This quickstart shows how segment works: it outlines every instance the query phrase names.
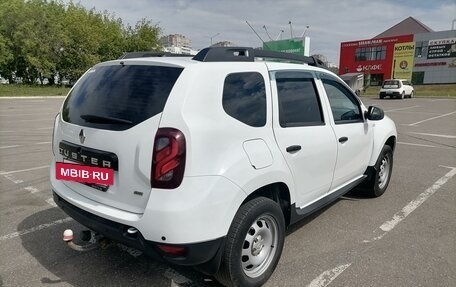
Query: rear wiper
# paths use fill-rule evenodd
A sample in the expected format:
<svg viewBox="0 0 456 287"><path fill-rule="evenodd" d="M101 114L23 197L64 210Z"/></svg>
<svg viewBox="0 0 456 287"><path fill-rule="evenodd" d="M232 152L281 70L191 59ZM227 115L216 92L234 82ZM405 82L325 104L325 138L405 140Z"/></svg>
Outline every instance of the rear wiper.
<svg viewBox="0 0 456 287"><path fill-rule="evenodd" d="M127 124L131 125L134 123L130 121L123 119L111 117L101 116L88 114L84 114L79 117L83 119L87 122L93 123L108 124L114 123Z"/></svg>

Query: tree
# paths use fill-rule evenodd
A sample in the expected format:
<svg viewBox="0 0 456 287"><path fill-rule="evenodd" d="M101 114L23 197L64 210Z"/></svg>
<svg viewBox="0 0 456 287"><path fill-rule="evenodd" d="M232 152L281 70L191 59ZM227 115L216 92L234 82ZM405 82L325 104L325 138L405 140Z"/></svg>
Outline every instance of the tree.
<svg viewBox="0 0 456 287"><path fill-rule="evenodd" d="M130 25L125 26L120 18L115 17L107 11L99 12L94 8L89 10L78 4L49 0L1 0L0 5L0 72L3 76L7 76L11 79L13 75L24 78L25 82L32 83L38 78L48 78L52 84L55 73L74 82L79 77L91 66L101 61L117 59L125 51L156 50L160 49L159 40L161 28L149 20L143 19L137 22L133 29Z"/></svg>
<svg viewBox="0 0 456 287"><path fill-rule="evenodd" d="M125 50L126 52L139 51L157 51L161 50L161 45L159 41L159 37L161 32L160 26L152 24L150 20L144 18L137 22L134 28L128 26L126 30L126 45Z"/></svg>

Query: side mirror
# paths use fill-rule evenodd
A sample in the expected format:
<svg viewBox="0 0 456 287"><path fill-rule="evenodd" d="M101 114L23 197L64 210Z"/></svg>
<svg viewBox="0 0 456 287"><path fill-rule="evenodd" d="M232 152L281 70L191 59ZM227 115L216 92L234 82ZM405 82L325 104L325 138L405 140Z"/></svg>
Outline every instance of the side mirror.
<svg viewBox="0 0 456 287"><path fill-rule="evenodd" d="M367 119L374 121L382 120L384 117L384 111L380 108L373 106L369 106L366 116Z"/></svg>

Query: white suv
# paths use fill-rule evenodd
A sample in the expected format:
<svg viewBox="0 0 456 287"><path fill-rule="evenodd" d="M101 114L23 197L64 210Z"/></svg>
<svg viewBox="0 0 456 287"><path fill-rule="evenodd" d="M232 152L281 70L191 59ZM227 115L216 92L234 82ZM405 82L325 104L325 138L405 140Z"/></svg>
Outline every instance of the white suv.
<svg viewBox="0 0 456 287"><path fill-rule="evenodd" d="M387 96L388 96L392 99L394 97L404 99L405 97L412 98L414 94L414 89L412 85L409 81L401 79L389 79L391 80L386 80L384 81L379 93L379 98L382 99Z"/></svg>
<svg viewBox="0 0 456 287"><path fill-rule="evenodd" d="M287 227L358 186L374 198L385 193L392 172L393 156L397 135L395 124L377 107L366 108L359 99L339 77L320 66L316 59L288 54L244 48L205 48L193 58L175 57L143 57L139 54L127 55L122 59L99 64L88 70L70 91L55 121L53 143L54 158L50 175L55 201L65 212L85 226L109 238L142 250L147 254L174 264L189 265L204 273L213 275L223 284L229 286L261 286L270 277L280 258ZM63 163L72 163L84 166L107 168L113 172L113 181L109 184L88 183L83 180L58 180L64 169L55 167ZM283 59L301 63L283 63L276 60ZM267 63L266 58L277 59Z"/></svg>

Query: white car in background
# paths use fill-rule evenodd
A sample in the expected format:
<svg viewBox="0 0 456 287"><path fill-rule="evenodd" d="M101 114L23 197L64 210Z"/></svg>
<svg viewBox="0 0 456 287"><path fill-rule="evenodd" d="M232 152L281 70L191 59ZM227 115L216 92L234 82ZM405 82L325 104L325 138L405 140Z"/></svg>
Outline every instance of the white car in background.
<svg viewBox="0 0 456 287"><path fill-rule="evenodd" d="M0 84L9 84L9 79L4 78L0 76Z"/></svg>
<svg viewBox="0 0 456 287"><path fill-rule="evenodd" d="M384 81L379 93L379 98L382 99L387 96L391 98L395 97L398 98L404 99L405 97L412 98L414 94L414 89L412 85L408 80L400 79L389 79Z"/></svg>

